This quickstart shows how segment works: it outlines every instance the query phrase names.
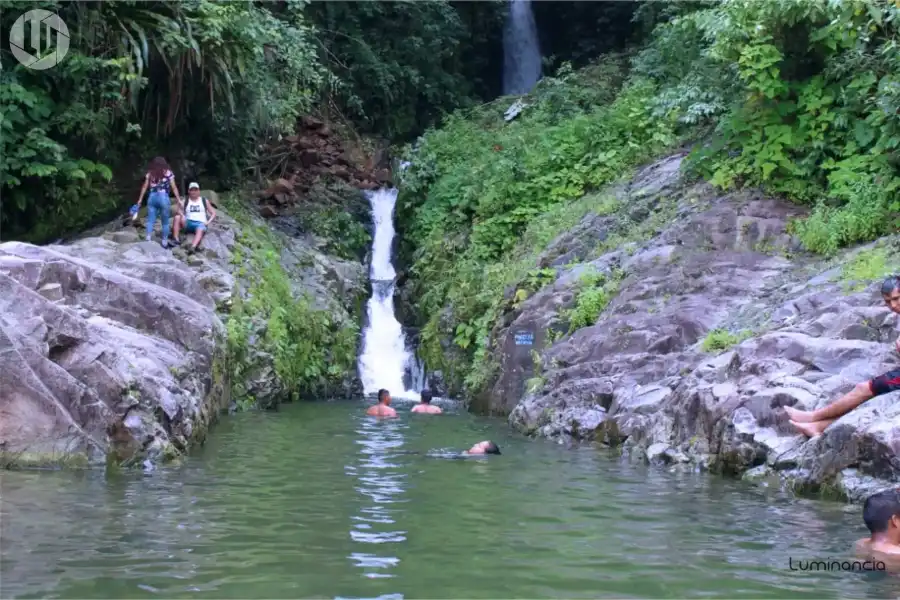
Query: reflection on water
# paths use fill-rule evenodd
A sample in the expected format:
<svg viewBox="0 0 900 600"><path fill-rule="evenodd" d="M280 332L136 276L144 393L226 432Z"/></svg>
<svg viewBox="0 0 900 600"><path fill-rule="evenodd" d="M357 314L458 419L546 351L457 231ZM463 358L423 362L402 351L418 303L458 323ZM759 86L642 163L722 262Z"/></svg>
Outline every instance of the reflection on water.
<svg viewBox="0 0 900 600"><path fill-rule="evenodd" d="M223 420L200 451L179 466L143 473L12 472L0 473L0 596L24 598L548 598L897 598L900 590L896 577L874 573L791 571L790 562L846 558L854 540L866 534L859 507L794 499L780 492L704 475L672 472L625 462L595 447L564 448L548 442L526 440L510 432L505 423L456 412L440 416L412 415L402 406L399 419L376 421L365 416L362 402L290 405L277 413L251 413ZM499 443L504 455L481 460L447 460L426 455L430 450L462 450L485 438Z"/></svg>
<svg viewBox="0 0 900 600"><path fill-rule="evenodd" d="M407 476L403 471L403 465L395 461L396 453L404 444L403 430L407 425L396 419L377 419L365 416L354 416L358 423L356 432L360 438L355 442L361 446L356 464L346 466L346 473L357 480L356 491L366 498L359 510L359 514L352 517L354 525L350 532L351 539L358 544L376 544L381 546L359 546L359 551L353 552L349 557L355 566L364 568L368 578L387 578L395 576L389 571L401 561L396 555L396 547L392 545L406 541L406 532L396 529L398 519L402 518L400 510L391 505L403 502L404 482Z"/></svg>

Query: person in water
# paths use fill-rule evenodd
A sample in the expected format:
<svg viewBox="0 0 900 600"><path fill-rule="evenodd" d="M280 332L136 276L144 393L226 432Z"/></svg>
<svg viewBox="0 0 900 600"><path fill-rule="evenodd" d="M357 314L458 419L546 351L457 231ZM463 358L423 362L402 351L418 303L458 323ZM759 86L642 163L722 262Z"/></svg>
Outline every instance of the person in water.
<svg viewBox="0 0 900 600"><path fill-rule="evenodd" d="M389 406L391 401L390 393L385 389L380 389L378 392L378 403L367 410L367 415L379 417L396 417L397 415L395 410Z"/></svg>
<svg viewBox="0 0 900 600"><path fill-rule="evenodd" d="M487 440L487 441L478 442L469 449L463 452L464 455L500 455L501 453L499 446L492 441Z"/></svg>
<svg viewBox="0 0 900 600"><path fill-rule="evenodd" d="M819 435L832 423L871 398L900 390L900 367L867 381L859 383L849 392L828 406L812 411L804 411L791 407L784 407L791 423L799 431L809 437ZM885 303L889 309L895 313L900 314L900 276L894 275L884 280L881 291ZM900 353L900 340L896 340L895 348Z"/></svg>
<svg viewBox="0 0 900 600"><path fill-rule="evenodd" d="M893 562L900 558L900 489L891 489L874 494L866 500L863 510L863 519L871 534L869 538L864 538L856 542L856 549L858 553L873 556L882 556L889 555Z"/></svg>
<svg viewBox="0 0 900 600"><path fill-rule="evenodd" d="M150 192L147 200L148 210L146 224L146 241L150 241L157 216L161 219L161 244L164 248L168 248L169 226L171 203L169 197L170 190L175 196L179 213L180 213L182 203L176 183L174 175L165 159L159 155L150 162L136 205L139 209L145 193Z"/></svg>
<svg viewBox="0 0 900 600"><path fill-rule="evenodd" d="M442 412L441 408L431 405L432 393L429 389L423 389L420 395L421 402L412 408L411 412L415 413L436 414L441 414Z"/></svg>

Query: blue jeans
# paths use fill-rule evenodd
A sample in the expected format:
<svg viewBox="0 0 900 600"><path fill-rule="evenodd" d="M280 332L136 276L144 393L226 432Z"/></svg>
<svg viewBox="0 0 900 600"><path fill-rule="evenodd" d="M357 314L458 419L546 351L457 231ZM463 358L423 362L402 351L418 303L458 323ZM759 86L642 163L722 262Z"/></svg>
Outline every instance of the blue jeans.
<svg viewBox="0 0 900 600"><path fill-rule="evenodd" d="M146 230L147 236L151 235L158 214L161 221L162 236L162 240L167 241L169 234L170 211L171 207L168 194L164 191L157 191L150 194L148 200L148 214L146 224Z"/></svg>

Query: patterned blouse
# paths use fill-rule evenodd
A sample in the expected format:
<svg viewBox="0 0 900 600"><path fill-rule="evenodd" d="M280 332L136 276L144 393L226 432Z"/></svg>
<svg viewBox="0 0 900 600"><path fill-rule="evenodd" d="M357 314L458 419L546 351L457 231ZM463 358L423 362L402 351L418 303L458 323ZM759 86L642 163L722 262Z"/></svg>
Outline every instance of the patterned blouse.
<svg viewBox="0 0 900 600"><path fill-rule="evenodd" d="M174 175L171 170L167 170L163 178L159 180L155 180L149 172L147 176L150 183L150 193L159 192L169 192L171 183L174 177Z"/></svg>

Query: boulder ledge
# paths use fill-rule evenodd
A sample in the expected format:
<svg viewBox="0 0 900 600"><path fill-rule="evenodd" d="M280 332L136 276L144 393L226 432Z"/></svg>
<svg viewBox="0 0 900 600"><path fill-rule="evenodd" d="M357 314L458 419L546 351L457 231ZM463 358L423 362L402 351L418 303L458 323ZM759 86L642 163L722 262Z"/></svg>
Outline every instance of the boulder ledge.
<svg viewBox="0 0 900 600"><path fill-rule="evenodd" d="M157 241L146 242L140 229L113 225L70 244L39 246L18 242L0 243L0 466L73 466L150 464L180 456L191 446L201 442L218 414L232 405L224 321L234 296L242 293L236 249L241 250L241 226L221 210L199 253L187 257L183 250L164 250ZM309 293L337 311L333 299L362 288L363 266L323 256L299 241L282 235L285 246L282 260L296 263L291 271L298 289ZM261 382L261 387L277 391L278 384ZM275 402L259 397L262 406ZM274 380L273 369L262 369Z"/></svg>

